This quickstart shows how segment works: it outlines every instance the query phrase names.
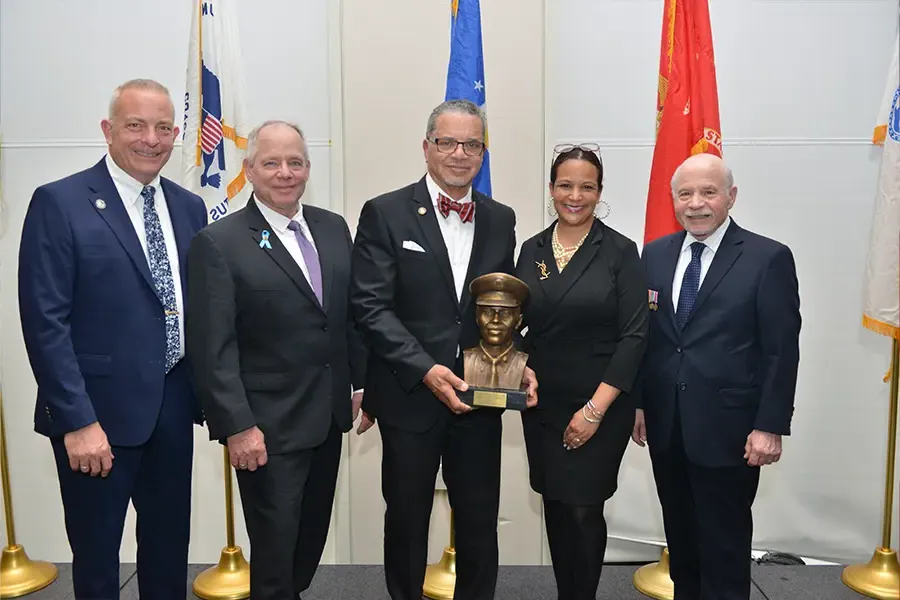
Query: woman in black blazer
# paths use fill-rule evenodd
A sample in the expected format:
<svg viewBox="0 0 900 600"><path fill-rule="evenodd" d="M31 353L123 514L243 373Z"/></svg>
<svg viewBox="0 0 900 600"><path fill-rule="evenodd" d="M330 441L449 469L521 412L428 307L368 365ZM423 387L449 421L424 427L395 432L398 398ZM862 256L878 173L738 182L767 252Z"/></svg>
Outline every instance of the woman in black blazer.
<svg viewBox="0 0 900 600"><path fill-rule="evenodd" d="M538 406L522 415L532 488L543 496L547 533L560 600L595 599L608 539L603 506L616 490L619 467L634 424L635 404L629 396L646 348L648 332L648 290L635 242L602 223L594 214L602 191L603 168L597 146L557 146L558 155L551 166L549 190L558 219L547 229L523 243L515 274L528 284L532 294L523 316L523 348L541 386Z"/></svg>

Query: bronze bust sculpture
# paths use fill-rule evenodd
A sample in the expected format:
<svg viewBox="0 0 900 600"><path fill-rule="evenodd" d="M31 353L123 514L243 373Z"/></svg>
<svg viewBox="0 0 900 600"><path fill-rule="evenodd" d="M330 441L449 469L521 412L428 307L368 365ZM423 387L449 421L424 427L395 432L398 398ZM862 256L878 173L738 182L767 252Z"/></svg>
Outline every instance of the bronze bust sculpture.
<svg viewBox="0 0 900 600"><path fill-rule="evenodd" d="M503 273L489 273L474 279L468 288L476 305L476 318L481 334L481 340L477 346L464 350L464 379L471 387L486 389L520 390L528 355L515 349L512 338L522 321L522 310L529 294L528 286L516 277Z"/></svg>

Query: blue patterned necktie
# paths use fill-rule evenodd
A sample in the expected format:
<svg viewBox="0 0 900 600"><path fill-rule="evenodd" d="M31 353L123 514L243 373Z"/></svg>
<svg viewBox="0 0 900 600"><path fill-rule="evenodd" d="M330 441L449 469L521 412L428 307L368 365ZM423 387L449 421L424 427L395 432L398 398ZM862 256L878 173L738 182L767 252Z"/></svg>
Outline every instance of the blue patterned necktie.
<svg viewBox="0 0 900 600"><path fill-rule="evenodd" d="M165 369L167 374L178 361L180 352L180 338L178 314L173 277L165 242L158 214L155 208L154 200L155 188L151 186L144 186L141 192L144 202L143 214L149 258L149 267L158 297L165 311L166 342Z"/></svg>
<svg viewBox="0 0 900 600"><path fill-rule="evenodd" d="M288 228L293 231L300 247L303 258L308 270L311 286L319 302L320 306L323 306L321 268L319 258L315 249L304 233L299 223L293 220L288 223Z"/></svg>
<svg viewBox="0 0 900 600"><path fill-rule="evenodd" d="M677 322L679 329L683 329L689 317L694 304L697 298L700 284L701 266L701 257L706 245L701 242L693 242L691 246L692 258L684 274L677 307L676 314Z"/></svg>

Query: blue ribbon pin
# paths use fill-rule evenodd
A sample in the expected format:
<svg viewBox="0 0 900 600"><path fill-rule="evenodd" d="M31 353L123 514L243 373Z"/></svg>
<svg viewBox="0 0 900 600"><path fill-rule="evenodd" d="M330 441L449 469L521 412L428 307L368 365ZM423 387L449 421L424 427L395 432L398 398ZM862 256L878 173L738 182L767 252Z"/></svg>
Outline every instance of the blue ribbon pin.
<svg viewBox="0 0 900 600"><path fill-rule="evenodd" d="M259 248L265 248L272 249L271 243L269 242L270 232L267 230L263 230L261 236L262 234L262 238L259 244Z"/></svg>

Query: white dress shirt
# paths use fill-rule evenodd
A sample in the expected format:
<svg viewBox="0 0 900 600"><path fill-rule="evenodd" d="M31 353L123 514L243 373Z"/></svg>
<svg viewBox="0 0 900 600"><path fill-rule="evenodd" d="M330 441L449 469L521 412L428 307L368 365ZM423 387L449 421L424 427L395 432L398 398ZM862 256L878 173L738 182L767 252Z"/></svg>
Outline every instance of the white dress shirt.
<svg viewBox="0 0 900 600"><path fill-rule="evenodd" d="M477 213L469 223L463 223L458 214L452 210L446 219L440 212L438 206L438 194L442 194L447 197L452 199L450 195L443 191L428 173L425 178L429 193L431 197L439 226L447 249L456 290L458 302L461 297L467 273L474 241L475 221L478 217ZM472 202L472 191L471 186L465 196L457 202L461 203Z"/></svg>
<svg viewBox="0 0 900 600"><path fill-rule="evenodd" d="M672 290L673 306L677 312L678 302L684 276L692 258L691 244L698 241L692 234L687 233L681 249L675 271ZM706 246L701 255L700 287L701 286L728 227L731 221L730 215L714 232L701 242Z"/></svg>
<svg viewBox="0 0 900 600"><path fill-rule="evenodd" d="M173 281L179 326L179 359L184 357L185 336L184 331L184 306L179 257L172 222L159 175L149 185L154 187L154 205L158 215L162 231ZM131 221L149 265L149 256L143 212L144 208L144 200L141 195L144 185L123 170L107 155L105 160L107 168Z"/></svg>
<svg viewBox="0 0 900 600"><path fill-rule="evenodd" d="M292 220L298 223L303 234L309 241L318 254L317 248L307 222L303 216L303 205L300 203L298 212L290 219L267 206L254 197L255 204L271 227L273 232L278 238L301 269L308 283L313 287L310 278L310 274L295 234L288 226Z"/></svg>

